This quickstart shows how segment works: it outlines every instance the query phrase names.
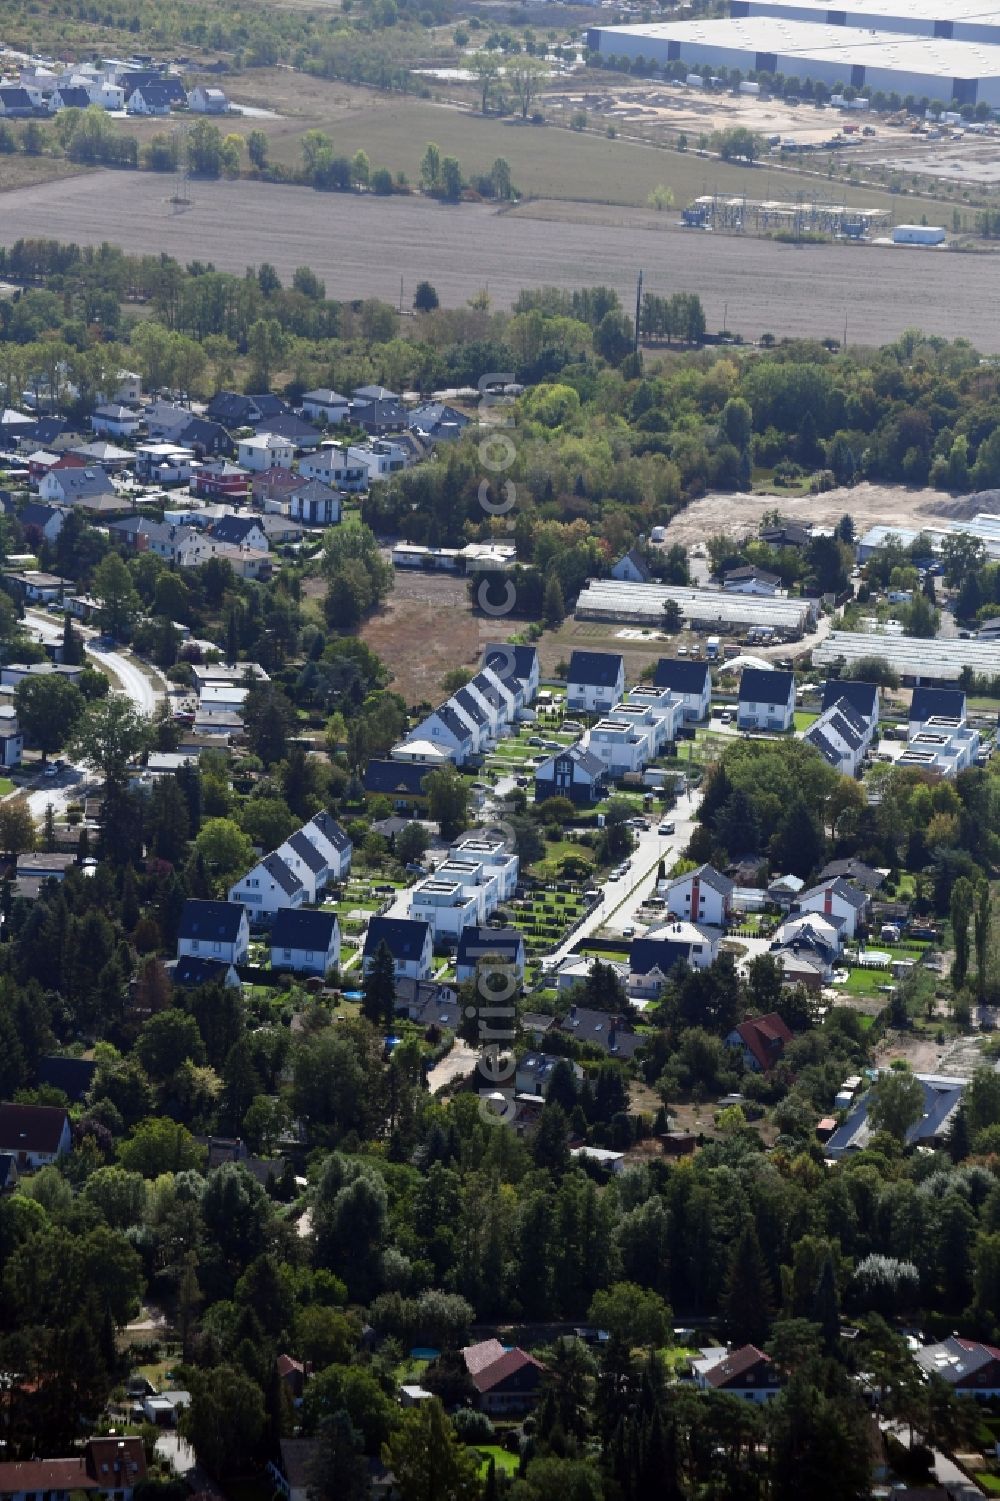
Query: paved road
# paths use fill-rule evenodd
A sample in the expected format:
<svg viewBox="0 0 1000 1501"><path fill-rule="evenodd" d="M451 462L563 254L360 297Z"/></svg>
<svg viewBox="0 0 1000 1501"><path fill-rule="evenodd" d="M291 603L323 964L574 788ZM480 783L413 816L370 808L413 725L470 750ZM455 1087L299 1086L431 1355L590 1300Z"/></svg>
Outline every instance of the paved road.
<svg viewBox="0 0 1000 1501"><path fill-rule="evenodd" d="M120 652L100 649L93 641L88 641L85 648L88 655L104 666L118 681L121 688L147 716L152 716L156 709L158 701L164 696L163 688L156 688L148 676L131 659Z"/></svg>

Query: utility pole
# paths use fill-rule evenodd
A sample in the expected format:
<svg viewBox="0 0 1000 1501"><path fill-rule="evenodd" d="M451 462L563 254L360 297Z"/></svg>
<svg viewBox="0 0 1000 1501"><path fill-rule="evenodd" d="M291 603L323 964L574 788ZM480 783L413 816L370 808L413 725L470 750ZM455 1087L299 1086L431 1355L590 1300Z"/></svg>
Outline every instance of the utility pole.
<svg viewBox="0 0 1000 1501"><path fill-rule="evenodd" d="M642 269L638 272L636 294L634 338L634 352L638 354L639 346L639 336L643 281L643 274Z"/></svg>

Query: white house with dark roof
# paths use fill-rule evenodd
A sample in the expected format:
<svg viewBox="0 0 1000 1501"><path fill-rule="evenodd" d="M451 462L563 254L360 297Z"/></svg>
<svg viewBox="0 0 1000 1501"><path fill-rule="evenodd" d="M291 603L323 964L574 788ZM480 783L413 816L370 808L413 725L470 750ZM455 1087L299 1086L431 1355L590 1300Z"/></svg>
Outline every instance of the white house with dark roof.
<svg viewBox="0 0 1000 1501"><path fill-rule="evenodd" d="M307 902L316 902L331 876L327 858L301 828L294 832L275 850L305 887Z"/></svg>
<svg viewBox="0 0 1000 1501"><path fill-rule="evenodd" d="M404 744L429 741L459 766L477 751L480 738L480 733L476 726L449 701L436 709L415 727L406 738Z"/></svg>
<svg viewBox="0 0 1000 1501"><path fill-rule="evenodd" d="M752 1344L728 1351L725 1347L705 1347L691 1364L696 1386L703 1391L715 1391L760 1404L771 1401L779 1395L782 1383L779 1371L768 1356Z"/></svg>
<svg viewBox="0 0 1000 1501"><path fill-rule="evenodd" d="M737 723L740 729L763 729L773 731L787 731L793 724L795 696L795 680L792 672L746 667L742 672L738 698Z"/></svg>
<svg viewBox="0 0 1000 1501"><path fill-rule="evenodd" d="M141 418L139 413L129 407L109 403L96 408L90 418L90 423L94 432L102 436L113 438L134 438L139 429Z"/></svg>
<svg viewBox="0 0 1000 1501"><path fill-rule="evenodd" d="M475 978L477 965L487 958L499 960L498 970L507 970L519 983L523 980L525 963L525 947L523 935L517 930L471 926L464 929L460 936L456 958L456 979L459 984Z"/></svg>
<svg viewBox="0 0 1000 1501"><path fill-rule="evenodd" d="M290 970L297 973L324 975L340 960L340 930L336 913L285 908L276 914L270 932L270 949L272 970Z"/></svg>
<svg viewBox="0 0 1000 1501"><path fill-rule="evenodd" d="M964 690L948 688L917 687L913 690L909 714L908 737L911 741L923 731L955 731L965 727L967 716L967 700Z"/></svg>
<svg viewBox="0 0 1000 1501"><path fill-rule="evenodd" d="M654 576L647 562L637 548L633 547L619 558L612 566L610 570L610 576L615 580L634 583L649 583L653 581Z"/></svg>
<svg viewBox="0 0 1000 1501"><path fill-rule="evenodd" d="M802 913L818 913L828 918L842 921L844 935L853 939L866 920L870 903L868 893L838 877L825 881L802 893L795 902L795 909Z"/></svg>
<svg viewBox="0 0 1000 1501"><path fill-rule="evenodd" d="M381 944L385 943L392 957L396 977L417 980L430 979L433 966L433 937L431 927L426 921L399 918L373 917L369 923L364 946L363 959L365 970L369 969Z"/></svg>
<svg viewBox="0 0 1000 1501"><path fill-rule="evenodd" d="M823 686L821 709L823 713L845 698L855 713L866 723L870 730L869 740L873 738L878 728L880 713L880 695L878 685L847 679L828 679Z"/></svg>
<svg viewBox="0 0 1000 1501"><path fill-rule="evenodd" d="M338 822L325 810L321 810L303 826L301 831L317 848L320 854L325 857L331 880L339 881L346 879L351 867L353 848L352 841Z"/></svg>
<svg viewBox="0 0 1000 1501"><path fill-rule="evenodd" d="M587 806L601 801L608 793L609 773L606 764L587 749L582 741L561 750L538 766L535 773L535 801L540 802L551 797L565 797L578 806Z"/></svg>
<svg viewBox="0 0 1000 1501"><path fill-rule="evenodd" d="M183 908L178 938L178 958L188 955L237 966L245 960L249 947L249 922L246 908L236 903L188 898Z"/></svg>
<svg viewBox="0 0 1000 1501"><path fill-rule="evenodd" d="M40 499L68 506L76 506L89 509L110 509L124 506L124 502L107 473L99 467L67 467L50 469L40 481L38 491Z"/></svg>
<svg viewBox="0 0 1000 1501"><path fill-rule="evenodd" d="M847 698L841 698L827 709L803 732L802 739L819 751L828 764L843 775L856 777L861 769L874 732L867 721L856 712Z"/></svg>
<svg viewBox="0 0 1000 1501"><path fill-rule="evenodd" d="M678 659L660 658L657 664L652 685L658 689L666 689L682 702L685 721L696 722L708 718L711 705L711 674L707 662L691 659Z"/></svg>
<svg viewBox="0 0 1000 1501"><path fill-rule="evenodd" d="M624 658L619 654L580 650L573 650L567 674L567 708L576 711L590 713L603 713L610 709L623 696L625 685Z"/></svg>
<svg viewBox="0 0 1000 1501"><path fill-rule="evenodd" d="M318 388L305 393L302 399L302 413L305 418L315 421L319 421L327 425L338 425L349 417L350 403L347 397L330 388Z"/></svg>
<svg viewBox="0 0 1000 1501"><path fill-rule="evenodd" d="M693 923L723 928L728 922L731 914L731 901L735 883L708 864L703 864L697 868L665 883L662 889L670 915Z"/></svg>
<svg viewBox="0 0 1000 1501"><path fill-rule="evenodd" d="M257 864L229 889L228 902L242 904L250 911L252 921L266 921L282 909L300 907L306 899L306 888L298 876L275 851L261 858Z"/></svg>
<svg viewBox="0 0 1000 1501"><path fill-rule="evenodd" d="M729 593L736 593L761 597L775 597L781 582L779 576L768 572L754 565L738 567L727 571L723 579L724 590Z"/></svg>
<svg viewBox="0 0 1000 1501"><path fill-rule="evenodd" d="M287 503L289 516L305 525L326 527L339 524L342 516L342 498L339 492L320 479L306 480L289 494Z"/></svg>
<svg viewBox="0 0 1000 1501"><path fill-rule="evenodd" d="M516 709L528 708L537 696L540 684L540 666L537 648L531 645L513 645L505 643L492 643L484 649L482 662L483 668L489 668L496 676L514 695Z"/></svg>
<svg viewBox="0 0 1000 1501"><path fill-rule="evenodd" d="M272 468L291 470L294 456L294 445L288 439L266 432L261 432L250 437L240 440L238 446L238 464L251 472L262 472Z"/></svg>

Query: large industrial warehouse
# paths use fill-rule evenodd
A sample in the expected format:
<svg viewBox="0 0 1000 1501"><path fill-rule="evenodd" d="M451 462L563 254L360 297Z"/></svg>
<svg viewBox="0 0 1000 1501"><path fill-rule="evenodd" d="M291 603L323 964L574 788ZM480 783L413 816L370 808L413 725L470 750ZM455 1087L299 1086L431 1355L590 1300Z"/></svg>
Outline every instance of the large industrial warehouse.
<svg viewBox="0 0 1000 1501"><path fill-rule="evenodd" d="M994 677L1000 667L1000 653L995 642L957 639L929 639L901 636L831 631L813 651L813 664L824 669L841 664L844 677L850 677L853 664L862 659L877 657L886 660L906 685L956 682L966 666L979 676Z"/></svg>
<svg viewBox="0 0 1000 1501"><path fill-rule="evenodd" d="M730 14L734 17L754 17L765 16L872 31L886 31L994 45L1000 44L1000 8L987 10L976 0L954 0L947 4L942 0L910 0L909 5L897 0L850 0L850 8L833 10L822 0L730 0Z"/></svg>
<svg viewBox="0 0 1000 1501"><path fill-rule="evenodd" d="M641 584L605 579L591 579L577 598L576 618L649 625L661 625L665 603L673 600L679 607L682 619L702 628L721 630L753 628L767 628L788 639L800 637L815 621L816 605L814 601L798 598L767 598L720 590L651 584Z"/></svg>
<svg viewBox="0 0 1000 1501"><path fill-rule="evenodd" d="M694 68L703 65L750 73L777 74L839 86L974 105L981 101L1000 110L1000 47L971 41L816 23L767 15L738 18L588 28L587 45L593 52L630 59L641 58L658 66L680 61Z"/></svg>

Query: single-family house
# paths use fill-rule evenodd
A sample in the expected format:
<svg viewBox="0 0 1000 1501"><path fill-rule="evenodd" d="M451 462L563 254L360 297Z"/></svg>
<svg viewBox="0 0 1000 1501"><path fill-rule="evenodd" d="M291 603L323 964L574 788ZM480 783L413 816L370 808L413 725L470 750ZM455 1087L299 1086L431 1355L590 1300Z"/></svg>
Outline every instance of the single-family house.
<svg viewBox="0 0 1000 1501"><path fill-rule="evenodd" d="M824 713L845 698L855 713L865 722L869 729L869 742L877 732L880 712L880 698L878 685L849 679L828 679L823 686L821 708Z"/></svg>
<svg viewBox="0 0 1000 1501"><path fill-rule="evenodd" d="M72 85L67 83L54 89L49 95L49 108L54 113L68 108L83 109L88 108L91 102L87 89L80 85Z"/></svg>
<svg viewBox="0 0 1000 1501"><path fill-rule="evenodd" d="M466 1369L477 1391L479 1409L494 1416L523 1413L530 1410L536 1403L545 1367L535 1358L519 1348L506 1348L494 1337L463 1349L462 1354Z"/></svg>
<svg viewBox="0 0 1000 1501"><path fill-rule="evenodd" d="M795 910L802 913L817 913L829 918L842 920L844 936L853 939L866 921L870 903L870 899L867 893L840 877L836 877L824 881L800 894L794 905Z"/></svg>
<svg viewBox="0 0 1000 1501"><path fill-rule="evenodd" d="M221 984L228 988L238 988L241 983L238 972L232 963L190 955L185 955L168 963L166 967L172 984L176 987L188 989L210 984Z"/></svg>
<svg viewBox="0 0 1000 1501"><path fill-rule="evenodd" d="M671 916L714 927L724 927L730 920L734 883L709 864L703 864L695 869L665 883L661 893L666 898L667 910Z"/></svg>
<svg viewBox="0 0 1000 1501"><path fill-rule="evenodd" d="M553 1075L560 1062L567 1061L558 1055L552 1055L536 1051L532 1051L522 1055L516 1060L515 1071L515 1089L517 1093L545 1097ZM584 1070L577 1064L570 1065L575 1076L582 1081Z"/></svg>
<svg viewBox="0 0 1000 1501"><path fill-rule="evenodd" d="M0 86L0 116L7 118L27 118L34 114L36 107L28 90L22 87L14 87Z"/></svg>
<svg viewBox="0 0 1000 1501"><path fill-rule="evenodd" d="M577 712L603 713L612 707L623 695L625 683L624 659L620 654L606 653L574 649L571 656L567 677L566 707Z"/></svg>
<svg viewBox="0 0 1000 1501"><path fill-rule="evenodd" d="M270 933L271 969L325 976L330 969L339 963L340 949L340 930L336 913L286 908L277 912Z"/></svg>
<svg viewBox="0 0 1000 1501"><path fill-rule="evenodd" d="M322 480L312 479L299 484L290 493L288 499L289 515L303 525L325 527L339 524L342 516L342 499L341 494Z"/></svg>
<svg viewBox="0 0 1000 1501"><path fill-rule="evenodd" d="M18 721L16 707L12 704L2 704L0 708L0 767L7 769L19 766L22 760L24 739Z"/></svg>
<svg viewBox="0 0 1000 1501"><path fill-rule="evenodd" d="M266 922L282 909L300 907L306 899L306 889L299 877L275 851L265 856L229 889L228 902L247 907L252 922Z"/></svg>
<svg viewBox="0 0 1000 1501"><path fill-rule="evenodd" d="M99 467L66 467L58 466L49 470L40 481L38 491L40 499L66 506L98 511L121 509L125 504L105 470Z"/></svg>
<svg viewBox="0 0 1000 1501"><path fill-rule="evenodd" d="M316 902L331 877L327 858L301 828L288 837L276 852L297 877L305 888L307 902Z"/></svg>
<svg viewBox="0 0 1000 1501"><path fill-rule="evenodd" d="M457 765L462 766L468 758L476 753L482 744L481 728L477 726L469 714L463 711L451 700L441 705L416 726L407 737L404 745L429 743Z"/></svg>
<svg viewBox="0 0 1000 1501"><path fill-rule="evenodd" d="M715 1391L758 1403L766 1403L779 1395L782 1383L779 1371L770 1358L755 1346L747 1345L731 1351L721 1347L707 1347L702 1349L699 1357L691 1362L696 1386L703 1391Z"/></svg>
<svg viewBox="0 0 1000 1501"><path fill-rule="evenodd" d="M463 1007L456 990L450 985L433 981L419 981L404 977L396 980L395 1012L398 1016L402 1016L425 1028L435 1027L439 1030L457 1031L463 1016Z"/></svg>
<svg viewBox="0 0 1000 1501"><path fill-rule="evenodd" d="M90 418L90 424L94 432L107 438L134 438L139 430L141 420L139 413L129 407L111 403L97 406Z"/></svg>
<svg viewBox="0 0 1000 1501"><path fill-rule="evenodd" d="M364 465L367 471L369 485L377 481L386 479L406 468L410 460L408 449L402 445L383 439L372 439L365 445L350 445L347 450L348 460Z"/></svg>
<svg viewBox="0 0 1000 1501"><path fill-rule="evenodd" d="M218 115L227 113L230 107L229 100L224 90L214 87L199 85L187 93L187 101L188 107L193 113Z"/></svg>
<svg viewBox="0 0 1000 1501"><path fill-rule="evenodd" d="M365 768L363 782L366 800L387 797L395 811L402 812L412 812L425 810L427 803L427 796L423 783L429 772L435 769L435 764L424 762L410 762L391 759L369 760Z"/></svg>
<svg viewBox="0 0 1000 1501"><path fill-rule="evenodd" d="M178 958L189 956L209 959L237 966L245 960L249 949L249 922L246 908L233 902L188 898L183 908L178 938Z"/></svg>
<svg viewBox="0 0 1000 1501"><path fill-rule="evenodd" d="M127 100L126 109L128 114L148 116L167 116L170 112L172 101L170 90L161 82L143 84L133 89Z"/></svg>
<svg viewBox="0 0 1000 1501"><path fill-rule="evenodd" d="M251 481L248 470L223 458L203 461L193 466L190 487L192 494L206 500L242 504L247 500ZM286 470L277 471L291 478Z"/></svg>
<svg viewBox="0 0 1000 1501"><path fill-rule="evenodd" d="M505 643L492 643L484 649L482 663L514 696L516 711L530 707L537 696L540 684L540 664L537 648L532 645L513 645Z"/></svg>
<svg viewBox="0 0 1000 1501"><path fill-rule="evenodd" d="M0 1153L10 1154L14 1158L19 1171L34 1170L53 1163L70 1151L72 1139L69 1118L65 1109L53 1106L25 1105L0 1102Z"/></svg>
<svg viewBox="0 0 1000 1501"><path fill-rule="evenodd" d="M253 436L238 440L238 464L250 472L260 473L272 468L292 469L295 447L289 440L268 432L261 431Z"/></svg>
<svg viewBox="0 0 1000 1501"><path fill-rule="evenodd" d="M96 1060L65 1055L48 1055L39 1059L35 1074L36 1081L39 1086L47 1086L58 1090L63 1093L71 1104L80 1103L91 1087L98 1067Z"/></svg>
<svg viewBox="0 0 1000 1501"><path fill-rule="evenodd" d="M297 452L308 452L316 450L323 440L321 431L311 423L292 412L288 412L266 419L266 433L282 438L291 443Z"/></svg>
<svg viewBox="0 0 1000 1501"><path fill-rule="evenodd" d="M446 403L431 401L419 405L410 411L408 423L411 432L432 443L454 441L462 436L470 421L468 416Z"/></svg>
<svg viewBox="0 0 1000 1501"><path fill-rule="evenodd" d="M209 420L220 423L228 429L258 427L269 419L288 413L290 409L285 401L272 393L258 393L244 394L227 391L222 391L215 394L207 405L205 414Z"/></svg>
<svg viewBox="0 0 1000 1501"><path fill-rule="evenodd" d="M301 831L325 859L330 879L334 881L343 881L350 872L353 849L352 841L338 822L325 810L321 810L303 826Z"/></svg>
<svg viewBox="0 0 1000 1501"><path fill-rule="evenodd" d="M82 458L88 466L100 466L110 475L123 473L135 464L135 456L133 451L122 447L108 438L95 437L91 441L76 444L71 451L75 457Z"/></svg>
<svg viewBox="0 0 1000 1501"><path fill-rule="evenodd" d="M915 1077L923 1091L923 1108L919 1117L906 1132L905 1145L910 1146L938 1147L945 1144L952 1129L955 1113L960 1105L968 1080L960 1077L916 1073ZM825 1144L824 1151L826 1156L835 1160L849 1153L866 1149L874 1132L868 1113L872 1097L869 1090L852 1106L844 1123L836 1129Z"/></svg>
<svg viewBox="0 0 1000 1501"><path fill-rule="evenodd" d="M970 1396L985 1401L1000 1399L1000 1348L983 1342L952 1335L941 1342L923 1346L915 1350L913 1357L925 1377L940 1377L957 1396Z"/></svg>
<svg viewBox="0 0 1000 1501"><path fill-rule="evenodd" d="M459 938L456 959L456 979L459 984L476 977L477 966L488 960L486 967L489 972L506 973L510 982L515 982L519 986L523 980L525 963L525 948L523 936L518 930L472 926L464 928Z"/></svg>
<svg viewBox="0 0 1000 1501"><path fill-rule="evenodd" d="M430 925L425 921L378 916L371 919L368 926L363 955L365 970L369 969L380 946L384 943L392 956L395 976L424 981L432 976L433 942Z"/></svg>
<svg viewBox="0 0 1000 1501"><path fill-rule="evenodd" d="M351 459L341 444L325 443L314 452L304 455L299 464L299 474L302 480L319 480L331 488L351 493L360 493L368 488L368 466L355 459Z"/></svg>
<svg viewBox="0 0 1000 1501"><path fill-rule="evenodd" d="M708 663L693 659L679 659L661 658L657 663L652 685L658 689L666 689L682 702L685 722L698 722L708 717L711 704L711 675Z"/></svg>
<svg viewBox="0 0 1000 1501"><path fill-rule="evenodd" d="M28 536L51 542L57 539L65 523L67 511L60 507L31 502L22 507L18 517L22 527Z"/></svg>
<svg viewBox="0 0 1000 1501"><path fill-rule="evenodd" d="M136 1436L112 1436L90 1438L82 1451L70 1458L9 1460L0 1463L0 1496L6 1501L65 1501L70 1496L83 1494L115 1501L132 1501L135 1487L146 1478L147 1470L143 1440Z"/></svg>
<svg viewBox="0 0 1000 1501"><path fill-rule="evenodd" d="M67 871L77 864L77 856L72 853L64 850L47 852L23 852L17 856L16 873L18 880L27 879L39 881L50 880L60 882L64 880Z"/></svg>
<svg viewBox="0 0 1000 1501"><path fill-rule="evenodd" d="M781 581L779 576L753 565L747 565L728 570L723 577L723 587L725 592L766 597L773 597L777 592Z"/></svg>
<svg viewBox="0 0 1000 1501"><path fill-rule="evenodd" d="M267 1469L276 1490L287 1501L306 1501L313 1489L312 1481L313 1467L318 1456L321 1440L316 1437L300 1437L296 1438L279 1438L279 1457L268 1461Z"/></svg>
<svg viewBox="0 0 1000 1501"><path fill-rule="evenodd" d="M559 1024L559 1031L580 1043L596 1048L613 1058L630 1059L645 1045L647 1039L635 1032L627 1018L603 1011L572 1004Z"/></svg>
<svg viewBox="0 0 1000 1501"><path fill-rule="evenodd" d="M631 998L649 1000L659 996L673 969L680 963L697 969L708 968L718 956L719 934L686 920L678 920L650 930L645 937L633 939L630 946L628 991Z"/></svg>
<svg viewBox="0 0 1000 1501"><path fill-rule="evenodd" d="M552 797L565 797L578 806L593 805L607 796L609 787L609 772L604 762L590 752L581 741L552 755L537 767L535 774L535 801L540 802Z"/></svg>
<svg viewBox="0 0 1000 1501"><path fill-rule="evenodd" d="M771 1013L765 1016L747 1019L732 1030L725 1038L725 1045L741 1054L744 1066L749 1071L767 1073L780 1061L788 1044L793 1040L792 1033L780 1015Z"/></svg>
<svg viewBox="0 0 1000 1501"><path fill-rule="evenodd" d="M615 561L610 570L611 578L620 581L645 584L653 582L654 576L648 563L637 547L633 547Z"/></svg>
<svg viewBox="0 0 1000 1501"><path fill-rule="evenodd" d="M268 539L259 518L253 515L227 515L215 522L211 529L211 536L216 541L242 548L248 548L267 552L269 548Z"/></svg>
<svg viewBox="0 0 1000 1501"><path fill-rule="evenodd" d="M827 709L803 732L802 740L816 749L828 764L843 775L854 777L861 771L866 753L871 741L872 731L867 721L858 714L846 698L841 698Z"/></svg>
<svg viewBox="0 0 1000 1501"><path fill-rule="evenodd" d="M176 434L171 435L172 440L185 447L192 449L199 459L231 458L235 455L236 447L227 430L220 424L195 414L189 414L189 419Z"/></svg>
<svg viewBox="0 0 1000 1501"><path fill-rule="evenodd" d="M740 729L764 729L774 731L786 731L792 727L795 699L795 679L791 672L745 667L741 676L738 699L737 722Z"/></svg>
<svg viewBox="0 0 1000 1501"><path fill-rule="evenodd" d="M967 718L967 700L964 690L949 688L917 687L913 690L909 714L908 739L913 740L916 735L928 730L957 730L965 727Z"/></svg>
<svg viewBox="0 0 1000 1501"><path fill-rule="evenodd" d="M350 403L347 397L330 388L318 388L305 393L302 399L302 413L305 418L323 423L328 426L338 425L346 420L349 415Z"/></svg>

